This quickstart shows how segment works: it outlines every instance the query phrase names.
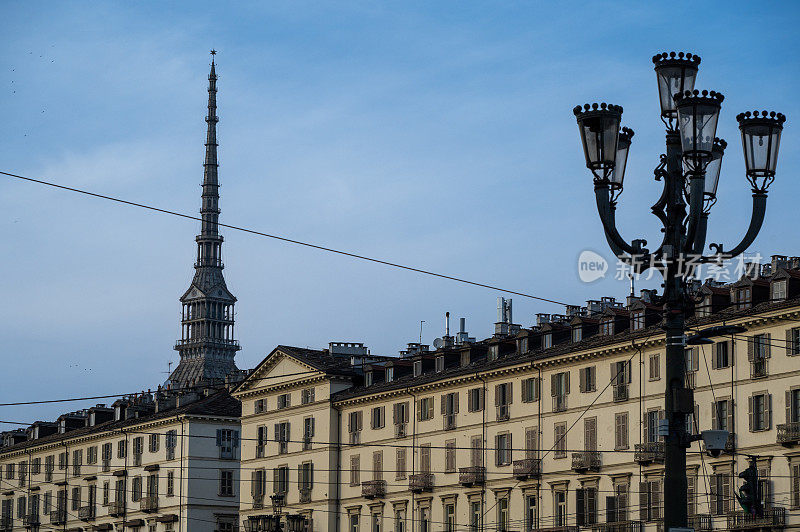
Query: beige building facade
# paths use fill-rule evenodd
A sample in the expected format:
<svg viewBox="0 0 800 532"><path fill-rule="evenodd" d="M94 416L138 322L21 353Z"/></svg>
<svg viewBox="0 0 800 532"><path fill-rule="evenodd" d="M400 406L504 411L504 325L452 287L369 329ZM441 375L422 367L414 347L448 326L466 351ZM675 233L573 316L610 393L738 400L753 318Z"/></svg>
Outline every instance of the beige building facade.
<svg viewBox="0 0 800 532"><path fill-rule="evenodd" d="M414 343L399 357L371 357L363 346L336 343L320 351L279 346L233 394L243 402L241 518L247 530L269 530L275 493L282 518L291 530L375 532L582 530L617 531L660 530L663 514L663 447L657 424L664 416L664 339L655 295L646 292L622 305L608 298L560 315L543 316L530 330L500 320L495 337L477 343L446 337L436 352ZM696 292L696 315L688 324L695 331L722 324L742 326L746 331L686 348L687 384L694 389L696 407L689 426L692 433L714 428L731 432L726 451L712 457L699 441L691 445L687 461L691 522L696 530L774 530L800 524L800 270L777 266L755 279L746 278L729 285L706 284ZM764 518L744 514L734 495L742 481L736 476L748 466L747 455L757 456Z"/></svg>
<svg viewBox="0 0 800 532"><path fill-rule="evenodd" d="M226 390L184 390L177 394L159 393L125 397L107 408L103 405L63 415L54 423L37 422L26 429L3 433L3 444L0 448L0 528L3 532L32 530L161 532L174 531L206 531L231 532L238 528L240 427L239 423L240 405Z"/></svg>

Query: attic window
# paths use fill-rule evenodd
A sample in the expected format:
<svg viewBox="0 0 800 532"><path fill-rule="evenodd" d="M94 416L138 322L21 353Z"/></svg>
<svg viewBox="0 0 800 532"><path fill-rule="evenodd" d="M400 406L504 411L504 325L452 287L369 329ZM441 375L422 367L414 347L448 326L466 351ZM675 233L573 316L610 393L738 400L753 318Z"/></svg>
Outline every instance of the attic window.
<svg viewBox="0 0 800 532"><path fill-rule="evenodd" d="M708 295L703 298L696 308L696 316L701 317L710 316L712 308L711 301L711 297L712 296Z"/></svg>
<svg viewBox="0 0 800 532"><path fill-rule="evenodd" d="M552 342L552 333L545 333L542 338L542 345L543 349L546 349L552 347L553 343Z"/></svg>
<svg viewBox="0 0 800 532"><path fill-rule="evenodd" d="M422 373L422 360L415 360L413 366L413 373L414 377L420 376Z"/></svg>
<svg viewBox="0 0 800 532"><path fill-rule="evenodd" d="M746 309L751 306L751 288L749 287L737 288L739 289L734 290L734 301L736 310Z"/></svg>
<svg viewBox="0 0 800 532"><path fill-rule="evenodd" d="M435 361L435 371L437 372L441 372L444 370L445 364L444 356L438 356Z"/></svg>
<svg viewBox="0 0 800 532"><path fill-rule="evenodd" d="M387 382L392 382L394 379L394 367L390 366L386 368L385 373L386 377L385 377Z"/></svg>
<svg viewBox="0 0 800 532"><path fill-rule="evenodd" d="M645 326L645 314L644 310L639 310L632 313L631 318L631 330L642 330Z"/></svg>
<svg viewBox="0 0 800 532"><path fill-rule="evenodd" d="M488 352L488 361L493 361L498 359L499 351L499 345L495 344L490 346Z"/></svg>
<svg viewBox="0 0 800 532"><path fill-rule="evenodd" d="M372 386L373 384L373 371L369 371L365 373L365 386Z"/></svg>
<svg viewBox="0 0 800 532"><path fill-rule="evenodd" d="M610 336L614 334L614 322L613 318L605 318L601 320L600 327L600 333L603 335Z"/></svg>
<svg viewBox="0 0 800 532"><path fill-rule="evenodd" d="M580 342L582 339L582 327L579 325L572 328L572 342L575 343Z"/></svg>
<svg viewBox="0 0 800 532"><path fill-rule="evenodd" d="M784 278L783 280L777 280L772 283L772 291L771 298L773 302L778 301L784 301L787 297L787 282Z"/></svg>

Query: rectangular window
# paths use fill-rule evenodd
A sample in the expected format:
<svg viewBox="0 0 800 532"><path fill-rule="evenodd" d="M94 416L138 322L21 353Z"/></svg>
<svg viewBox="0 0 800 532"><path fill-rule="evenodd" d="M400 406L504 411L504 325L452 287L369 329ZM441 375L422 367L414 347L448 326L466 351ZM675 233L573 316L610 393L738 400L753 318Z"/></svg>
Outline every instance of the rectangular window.
<svg viewBox="0 0 800 532"><path fill-rule="evenodd" d="M579 324L578 326L574 326L572 329L572 341L573 343L577 343L581 341L582 339L582 328Z"/></svg>
<svg viewBox="0 0 800 532"><path fill-rule="evenodd" d="M406 532L406 513L405 509L399 508L395 510L394 523L394 532Z"/></svg>
<svg viewBox="0 0 800 532"><path fill-rule="evenodd" d="M787 296L787 280L777 280L772 282L772 294L771 296L772 302L781 301L785 300Z"/></svg>
<svg viewBox="0 0 800 532"><path fill-rule="evenodd" d="M497 499L497 514L498 532L507 532L509 529L509 500L507 496L504 496Z"/></svg>
<svg viewBox="0 0 800 532"><path fill-rule="evenodd" d="M383 479L383 451L373 451L372 472L372 479L378 481Z"/></svg>
<svg viewBox="0 0 800 532"><path fill-rule="evenodd" d="M315 419L312 417L306 417L303 421L303 450L310 450L312 447L311 443L315 434Z"/></svg>
<svg viewBox="0 0 800 532"><path fill-rule="evenodd" d="M766 392L762 392L753 395L748 398L749 422L750 432L765 431L771 429L772 405L771 394Z"/></svg>
<svg viewBox="0 0 800 532"><path fill-rule="evenodd" d="M726 472L718 472L711 475L710 482L710 494L711 506L710 513L713 515L724 515L733 507L732 502L733 494L731 491L731 474Z"/></svg>
<svg viewBox="0 0 800 532"><path fill-rule="evenodd" d="M77 476L81 475L81 469L83 458L83 450L79 449L73 451L73 463L72 461L73 469L73 475Z"/></svg>
<svg viewBox="0 0 800 532"><path fill-rule="evenodd" d="M510 411L509 407L513 400L512 382L495 385L495 401L497 421L502 421L510 419Z"/></svg>
<svg viewBox="0 0 800 532"><path fill-rule="evenodd" d="M434 406L434 397L425 397L420 399L419 403L418 420L421 421L429 420L433 418Z"/></svg>
<svg viewBox="0 0 800 532"><path fill-rule="evenodd" d="M370 532L381 532L382 517L382 513L379 511L373 511L371 514L371 525Z"/></svg>
<svg viewBox="0 0 800 532"><path fill-rule="evenodd" d="M531 377L522 380L522 401L526 403L534 402L539 400L540 393L539 389L540 380L536 377Z"/></svg>
<svg viewBox="0 0 800 532"><path fill-rule="evenodd" d="M525 530L532 531L538 529L538 520L537 497L534 495L528 495L524 497L525 507Z"/></svg>
<svg viewBox="0 0 800 532"><path fill-rule="evenodd" d="M468 411L473 412L482 411L484 407L483 392L483 388L473 388L468 391Z"/></svg>
<svg viewBox="0 0 800 532"><path fill-rule="evenodd" d="M92 446L87 449L87 464L91 464L92 465L97 463L97 453L98 449L97 446Z"/></svg>
<svg viewBox="0 0 800 532"><path fill-rule="evenodd" d="M383 428L385 425L385 408L386 407L382 406L372 408L371 413L371 428L374 430Z"/></svg>
<svg viewBox="0 0 800 532"><path fill-rule="evenodd" d="M661 481L657 480L640 482L639 493L639 508L641 521L657 521L662 518L661 505L662 507L661 486Z"/></svg>
<svg viewBox="0 0 800 532"><path fill-rule="evenodd" d="M511 464L511 452L512 446L511 444L512 438L510 433L502 433L496 435L495 442L495 452L496 458L495 462L497 466L503 466Z"/></svg>
<svg viewBox="0 0 800 532"><path fill-rule="evenodd" d="M266 446L268 439L268 431L266 426L258 426L256 429L256 439L255 454L256 458L261 458L265 456Z"/></svg>
<svg viewBox="0 0 800 532"><path fill-rule="evenodd" d="M597 451L597 420L596 416L591 418L584 418L584 451Z"/></svg>
<svg viewBox="0 0 800 532"><path fill-rule="evenodd" d="M133 444L132 448L133 456L133 466L140 466L143 452L143 437L139 436L133 439Z"/></svg>
<svg viewBox="0 0 800 532"><path fill-rule="evenodd" d="M551 394L553 398L553 411L558 412L566 410L567 406L567 396L569 393L570 384L569 372L560 372L551 376Z"/></svg>
<svg viewBox="0 0 800 532"><path fill-rule="evenodd" d="M405 402L403 403L397 403L393 405L393 421L395 428L395 438L402 438L406 436L407 430L407 424L409 420L409 404Z"/></svg>
<svg viewBox="0 0 800 532"><path fill-rule="evenodd" d="M473 467L479 467L483 466L483 440L482 436L473 436L470 440L470 465Z"/></svg>
<svg viewBox="0 0 800 532"><path fill-rule="evenodd" d="M232 497L234 494L234 490L233 486L234 482L234 476L232 470L219 470L219 496L228 497Z"/></svg>
<svg viewBox="0 0 800 532"><path fill-rule="evenodd" d="M446 430L451 430L456 428L456 416L459 410L459 394L455 392L453 392L442 395L440 400L441 408L441 413L443 417L443 428Z"/></svg>
<svg viewBox="0 0 800 532"><path fill-rule="evenodd" d="M729 340L716 343L713 347L714 351L713 352L712 363L713 369L720 369L732 367L730 344Z"/></svg>
<svg viewBox="0 0 800 532"><path fill-rule="evenodd" d="M362 428L362 411L357 411L348 413L348 425L349 443L352 445L356 445L360 443L360 435Z"/></svg>
<svg viewBox="0 0 800 532"><path fill-rule="evenodd" d="M567 492L561 489L558 489L553 491L554 505L554 525L558 527L566 526L567 520Z"/></svg>
<svg viewBox="0 0 800 532"><path fill-rule="evenodd" d="M273 470L273 476L274 492L278 494L285 494L288 492L289 474L289 470L288 466L279 466Z"/></svg>
<svg viewBox="0 0 800 532"><path fill-rule="evenodd" d="M119 440L117 444L117 458L122 459L126 458L127 450L127 440ZM61 458L59 461L59 469L63 469L61 466Z"/></svg>
<svg viewBox="0 0 800 532"><path fill-rule="evenodd" d="M135 476L132 480L132 501L135 502L140 501L142 497L142 476Z"/></svg>
<svg viewBox="0 0 800 532"><path fill-rule="evenodd" d="M596 377L596 370L595 366L588 366L590 367L581 368L579 374L580 379L579 386L581 392L585 393L592 392L596 391Z"/></svg>
<svg viewBox="0 0 800 532"><path fill-rule="evenodd" d="M615 413L615 450L629 449L628 413L627 412Z"/></svg>
<svg viewBox="0 0 800 532"><path fill-rule="evenodd" d="M566 422L559 422L554 424L554 458L558 459L567 457L566 449Z"/></svg>
<svg viewBox="0 0 800 532"><path fill-rule="evenodd" d="M771 339L771 335L767 333L754 335L748 339L748 360L751 365L751 378L759 378L767 376L767 361L770 357L771 351L770 347Z"/></svg>
<svg viewBox="0 0 800 532"><path fill-rule="evenodd" d="M166 496L174 496L174 471L169 471L168 470L167 475Z"/></svg>
<svg viewBox="0 0 800 532"><path fill-rule="evenodd" d="M543 349L547 349L551 347L552 347L553 343L552 342L552 333L547 333L543 334L542 339L542 345Z"/></svg>
<svg viewBox="0 0 800 532"><path fill-rule="evenodd" d="M160 445L160 434L154 433L149 435L149 444L148 448L150 453L155 453L159 451Z"/></svg>
<svg viewBox="0 0 800 532"><path fill-rule="evenodd" d="M254 403L254 412L255 414L262 413L265 411L265 400L263 399L257 399Z"/></svg>
<svg viewBox="0 0 800 532"><path fill-rule="evenodd" d="M443 506L444 519L445 521L444 526L445 532L456 532L457 528L456 519L456 510L454 502L446 502Z"/></svg>
<svg viewBox="0 0 800 532"><path fill-rule="evenodd" d="M68 457L67 452L61 452L60 454L59 452L58 469L61 470L65 470L67 467ZM124 442L124 440L123 439L120 443Z"/></svg>
<svg viewBox="0 0 800 532"><path fill-rule="evenodd" d="M291 395L288 393L282 394L277 397L277 408L282 409L287 408L291 406Z"/></svg>
<svg viewBox="0 0 800 532"><path fill-rule="evenodd" d="M800 508L800 463L790 463L791 477L791 488L790 503L793 508Z"/></svg>
<svg viewBox="0 0 800 532"><path fill-rule="evenodd" d="M284 454L288 453L288 445L291 437L290 430L290 422L282 422L274 425L274 439L278 444L278 454Z"/></svg>
<svg viewBox="0 0 800 532"><path fill-rule="evenodd" d="M469 524L470 532L477 532L481 529L482 517L483 513L482 510L482 506L480 501L470 501Z"/></svg>
<svg viewBox="0 0 800 532"><path fill-rule="evenodd" d="M422 375L422 360L417 360L413 362L413 375L416 377Z"/></svg>
<svg viewBox="0 0 800 532"><path fill-rule="evenodd" d="M648 377L650 381L660 380L660 357L658 353L649 355L649 372Z"/></svg>
<svg viewBox="0 0 800 532"><path fill-rule="evenodd" d="M597 487L583 487L576 490L576 522L578 526L589 526L597 523Z"/></svg>
<svg viewBox="0 0 800 532"><path fill-rule="evenodd" d="M445 473L451 473L456 471L456 440L447 440L445 443Z"/></svg>
<svg viewBox="0 0 800 532"><path fill-rule="evenodd" d="M614 318L603 318L600 323L600 335L610 336L614 334Z"/></svg>
<svg viewBox="0 0 800 532"><path fill-rule="evenodd" d="M406 448L396 448L396 479L399 480L405 479L407 474Z"/></svg>
<svg viewBox="0 0 800 532"><path fill-rule="evenodd" d="M786 392L786 423L800 423L800 389L793 389Z"/></svg>
<svg viewBox="0 0 800 532"><path fill-rule="evenodd" d="M177 446L177 430L173 430L166 431L165 445L167 453L167 460L171 460L175 458L175 450Z"/></svg>
<svg viewBox="0 0 800 532"><path fill-rule="evenodd" d="M239 445L239 431L231 429L216 429L216 444L219 450L219 459L235 459L235 450Z"/></svg>
<svg viewBox="0 0 800 532"><path fill-rule="evenodd" d="M420 446L420 469L421 473L425 474L429 474L431 471L431 444L424 444Z"/></svg>
<svg viewBox="0 0 800 532"><path fill-rule="evenodd" d="M435 360L435 369L436 373L444 371L445 367L445 361L444 356L437 356Z"/></svg>
<svg viewBox="0 0 800 532"><path fill-rule="evenodd" d="M360 455L351 455L350 460L350 486L360 486Z"/></svg>
<svg viewBox="0 0 800 532"><path fill-rule="evenodd" d="M301 404L309 404L315 402L315 388L311 387L312 388L307 388L302 390L301 395Z"/></svg>
<svg viewBox="0 0 800 532"><path fill-rule="evenodd" d="M787 356L795 356L800 355L800 327L796 328L786 329L786 336L785 340L786 344L786 352Z"/></svg>
<svg viewBox="0 0 800 532"><path fill-rule="evenodd" d="M712 403L712 430L724 430L732 432L733 428L733 419L734 411L732 407L732 401L728 399L722 399Z"/></svg>
<svg viewBox="0 0 800 532"><path fill-rule="evenodd" d="M644 329L645 325L645 312L646 311L642 310L632 312L631 317L631 330L639 330Z"/></svg>
<svg viewBox="0 0 800 532"><path fill-rule="evenodd" d="M45 475L45 482L51 482L53 478L53 474L55 467L55 458L53 455L45 456L45 464L44 469ZM110 444L105 444L109 446L109 452L110 450Z"/></svg>
<svg viewBox="0 0 800 532"><path fill-rule="evenodd" d="M663 410L652 409L645 412L644 425L644 438L646 442L654 442L658 441L658 424L659 420L664 418Z"/></svg>
<svg viewBox="0 0 800 532"><path fill-rule="evenodd" d="M108 481L104 481L106 482L103 482L103 489L102 496L103 506L108 506L110 503L110 484Z"/></svg>
<svg viewBox="0 0 800 532"><path fill-rule="evenodd" d="M313 462L303 462L298 468L300 488L301 491L305 491L307 492L313 489Z"/></svg>

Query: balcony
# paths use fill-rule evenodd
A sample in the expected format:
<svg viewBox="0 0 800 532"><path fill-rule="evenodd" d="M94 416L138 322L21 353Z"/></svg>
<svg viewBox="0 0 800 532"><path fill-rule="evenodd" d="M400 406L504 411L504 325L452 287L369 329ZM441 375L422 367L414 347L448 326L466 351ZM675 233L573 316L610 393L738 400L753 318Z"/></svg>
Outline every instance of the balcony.
<svg viewBox="0 0 800 532"><path fill-rule="evenodd" d="M513 476L519 480L534 479L541 477L541 462L539 459L531 458L519 460L513 461Z"/></svg>
<svg viewBox="0 0 800 532"><path fill-rule="evenodd" d="M434 480L434 475L430 473L422 473L418 474L410 475L409 480L409 488L413 493L429 492L433 490Z"/></svg>
<svg viewBox="0 0 800 532"><path fill-rule="evenodd" d="M646 465L652 463L664 463L664 443L659 441L657 442L648 442L635 445L634 461L642 465Z"/></svg>
<svg viewBox="0 0 800 532"><path fill-rule="evenodd" d="M643 532L646 524L642 521L618 521L620 522L602 523L592 525L592 532Z"/></svg>
<svg viewBox="0 0 800 532"><path fill-rule="evenodd" d="M264 499L263 495L255 495L253 498L252 508L255 510L259 510L264 508Z"/></svg>
<svg viewBox="0 0 800 532"><path fill-rule="evenodd" d="M777 427L777 442L785 446L791 446L800 442L800 422L792 422L794 423L778 424Z"/></svg>
<svg viewBox="0 0 800 532"><path fill-rule="evenodd" d="M53 525L62 525L66 524L67 517L67 513L65 508L56 510L50 512L50 523Z"/></svg>
<svg viewBox="0 0 800 532"><path fill-rule="evenodd" d="M367 499L384 498L386 491L386 481L382 480L363 481L361 485L362 489L362 497Z"/></svg>
<svg viewBox="0 0 800 532"><path fill-rule="evenodd" d="M727 514L727 530L766 530L786 527L786 521L785 508L781 507L769 507L764 509L763 516L760 517L741 511L732 512Z"/></svg>
<svg viewBox="0 0 800 532"><path fill-rule="evenodd" d="M510 412L508 404L504 404L496 407L496 421L506 421L510 419Z"/></svg>
<svg viewBox="0 0 800 532"><path fill-rule="evenodd" d="M248 516L243 525L245 532L257 532L276 531L280 530L280 516L270 515L258 515L256 516Z"/></svg>
<svg viewBox="0 0 800 532"><path fill-rule="evenodd" d="M713 520L710 514L698 514L696 515L692 515L688 517L688 527L693 529L697 532L706 532L713 531Z"/></svg>
<svg viewBox="0 0 800 532"><path fill-rule="evenodd" d="M8 516L4 515L0 521L0 532L11 532L13 528L13 520Z"/></svg>
<svg viewBox="0 0 800 532"><path fill-rule="evenodd" d="M595 471L599 471L601 464L601 454L597 451L584 451L580 452L572 453L572 469L577 472Z"/></svg>
<svg viewBox="0 0 800 532"><path fill-rule="evenodd" d="M360 443L360 431L355 431L357 432L350 432L349 435L349 444L352 445L359 445Z"/></svg>
<svg viewBox="0 0 800 532"><path fill-rule="evenodd" d="M147 496L140 499L140 510L144 512L156 512L158 509L158 496Z"/></svg>
<svg viewBox="0 0 800 532"><path fill-rule="evenodd" d="M461 485L469 487L475 485L482 485L485 483L486 473L486 468L482 466L471 466L469 467L459 468L459 482Z"/></svg>
<svg viewBox="0 0 800 532"><path fill-rule="evenodd" d="M111 501L108 507L108 515L114 517L119 517L124 515L125 511L125 502L126 501L122 500Z"/></svg>
<svg viewBox="0 0 800 532"><path fill-rule="evenodd" d="M38 514L26 514L22 518L23 527L28 528L38 527L40 524L40 518Z"/></svg>
<svg viewBox="0 0 800 532"><path fill-rule="evenodd" d="M305 488L301 487L299 491L300 491L300 503L310 503L312 498L312 490L309 488Z"/></svg>
<svg viewBox="0 0 800 532"><path fill-rule="evenodd" d="M751 378L762 378L767 376L767 360L762 358L755 358L751 363Z"/></svg>
<svg viewBox="0 0 800 532"><path fill-rule="evenodd" d="M618 402L625 401L629 399L629 386L626 384L619 384L613 386L613 401Z"/></svg>
<svg viewBox="0 0 800 532"><path fill-rule="evenodd" d="M443 430L451 430L456 429L457 425L456 424L456 418L455 414L448 414L443 417Z"/></svg>
<svg viewBox="0 0 800 532"><path fill-rule="evenodd" d="M78 517L80 520L87 521L95 519L96 515L96 509L95 505L88 505L82 506L78 509Z"/></svg>
<svg viewBox="0 0 800 532"><path fill-rule="evenodd" d="M405 423L398 423L394 425L394 433L396 438L403 438L407 436L407 424Z"/></svg>
<svg viewBox="0 0 800 532"><path fill-rule="evenodd" d="M552 527L542 528L535 528L530 531L532 532L579 532L580 528L575 525L565 525L563 526Z"/></svg>
<svg viewBox="0 0 800 532"><path fill-rule="evenodd" d="M567 395L557 395L553 397L553 412L561 412L567 410Z"/></svg>

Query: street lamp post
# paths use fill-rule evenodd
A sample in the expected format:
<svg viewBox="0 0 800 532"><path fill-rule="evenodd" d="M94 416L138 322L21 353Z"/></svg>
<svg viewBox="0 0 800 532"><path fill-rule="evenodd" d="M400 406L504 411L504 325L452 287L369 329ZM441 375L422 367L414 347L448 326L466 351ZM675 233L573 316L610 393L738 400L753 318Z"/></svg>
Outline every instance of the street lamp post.
<svg viewBox="0 0 800 532"><path fill-rule="evenodd" d="M685 387L685 320L692 308L686 282L693 272L686 264L720 263L743 253L755 239L762 225L766 208L767 189L774 179L780 136L785 118L781 113L749 112L737 116L743 144L747 178L752 188L753 208L749 227L741 242L728 252L719 244L709 244L715 253L704 257L708 215L716 200L717 185L726 142L715 137L723 96L715 91L697 91L694 87L700 61L697 55L671 52L653 56L657 78L662 120L666 126L666 151L655 170L655 179L664 182L663 192L651 210L662 223L663 239L656 251L649 252L645 239L625 241L617 229L615 219L616 204L621 193L633 131L620 127L623 107L603 103L574 107L587 165L593 174L596 202L606 238L612 251L637 274L653 267L661 271L664 281L662 326L666 333L665 411L669 430L665 439L664 528L687 527L686 451L692 440L686 430L686 417L693 411L694 401L692 390Z"/></svg>

